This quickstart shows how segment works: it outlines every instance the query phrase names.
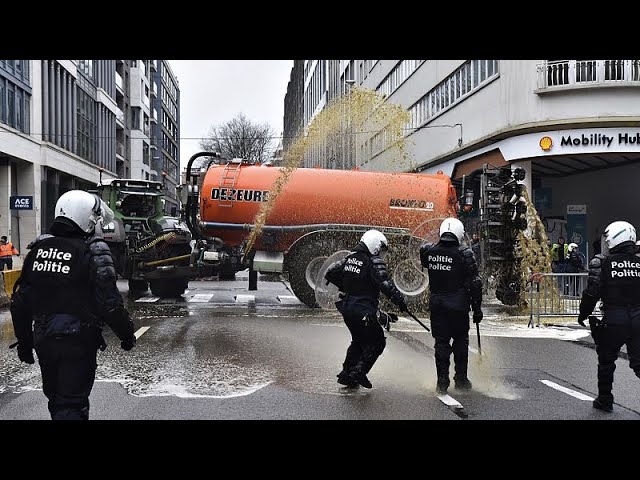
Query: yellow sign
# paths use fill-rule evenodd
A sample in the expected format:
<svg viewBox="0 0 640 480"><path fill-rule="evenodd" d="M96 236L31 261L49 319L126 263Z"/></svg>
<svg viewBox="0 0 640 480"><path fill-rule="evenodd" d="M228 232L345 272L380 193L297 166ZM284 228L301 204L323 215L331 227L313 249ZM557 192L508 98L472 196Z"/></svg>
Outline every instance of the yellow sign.
<svg viewBox="0 0 640 480"><path fill-rule="evenodd" d="M549 151L552 147L553 143L552 139L548 136L543 136L540 140L539 144L543 151Z"/></svg>

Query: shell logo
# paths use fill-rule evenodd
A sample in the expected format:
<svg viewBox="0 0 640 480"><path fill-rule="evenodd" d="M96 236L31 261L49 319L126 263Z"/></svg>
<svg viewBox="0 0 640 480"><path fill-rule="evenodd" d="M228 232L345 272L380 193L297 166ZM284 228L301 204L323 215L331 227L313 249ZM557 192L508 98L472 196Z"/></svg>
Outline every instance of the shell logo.
<svg viewBox="0 0 640 480"><path fill-rule="evenodd" d="M549 151L552 147L553 143L552 139L548 136L543 136L540 140L539 144L543 151Z"/></svg>

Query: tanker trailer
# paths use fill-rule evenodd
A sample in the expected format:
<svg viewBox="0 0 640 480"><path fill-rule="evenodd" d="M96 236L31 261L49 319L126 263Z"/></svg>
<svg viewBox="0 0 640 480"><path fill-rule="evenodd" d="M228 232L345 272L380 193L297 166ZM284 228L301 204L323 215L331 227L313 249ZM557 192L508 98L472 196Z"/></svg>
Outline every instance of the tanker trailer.
<svg viewBox="0 0 640 480"><path fill-rule="evenodd" d="M394 244L405 243L416 227L431 219L444 218L457 215L457 196L449 177L443 174L384 173L355 170L337 170L314 168L299 168L293 171L267 214L265 223L250 253L244 251L260 206L268 201L274 184L281 171L280 167L250 164L239 159L223 162L214 159L194 174L191 166L196 158L205 156L214 157L213 153L201 152L191 158L187 167L187 184L179 187L185 220L197 242L194 251L195 258L202 258L200 265L210 264L219 272L231 269L238 271L248 267L254 272L287 272L293 293L308 306L316 306L315 291L316 276L325 259L336 251L352 248L367 229L376 228L384 233L392 244L388 260L391 272L395 263L408 257L406 248L395 248Z"/></svg>

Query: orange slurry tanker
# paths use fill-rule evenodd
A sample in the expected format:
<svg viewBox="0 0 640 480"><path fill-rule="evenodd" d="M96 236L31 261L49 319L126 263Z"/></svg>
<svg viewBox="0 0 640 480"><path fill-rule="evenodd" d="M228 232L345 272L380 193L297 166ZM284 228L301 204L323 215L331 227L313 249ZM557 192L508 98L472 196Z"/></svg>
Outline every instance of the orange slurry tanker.
<svg viewBox="0 0 640 480"><path fill-rule="evenodd" d="M194 173L191 166L197 157L215 157L212 153L202 152L191 157L187 169L187 183L179 187L185 220L196 240L191 263L203 274L219 273L220 278L230 278L239 270L250 269L250 289L256 289L257 272L288 272L290 284L297 297L309 306L315 306L315 278L325 259L336 251L352 248L367 229L376 228L383 232L392 243L389 264L402 258L393 259L394 243L405 242L418 226L431 219L457 216L456 192L449 177L443 174L384 173L355 170L334 170L314 168L299 168L293 171L274 201L250 252L245 250L261 205L267 203L282 169L278 167L250 164L237 159L226 163L215 158ZM406 260L406 247L401 252Z"/></svg>

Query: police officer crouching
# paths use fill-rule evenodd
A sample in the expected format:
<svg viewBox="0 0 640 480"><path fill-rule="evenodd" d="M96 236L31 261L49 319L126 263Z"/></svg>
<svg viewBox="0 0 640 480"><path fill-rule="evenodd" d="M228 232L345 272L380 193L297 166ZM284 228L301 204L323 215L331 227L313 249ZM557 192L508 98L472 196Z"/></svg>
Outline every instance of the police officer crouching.
<svg viewBox="0 0 640 480"><path fill-rule="evenodd" d="M340 301L336 302L336 307L343 317L352 337L352 341L348 347L342 370L338 375L338 383L350 387L362 386L370 389L372 385L366 375L384 350L386 343L383 329L378 320L379 295L381 291L387 296L404 312L407 308L404 298L391 281L387 272L384 258L388 250L388 242L385 236L377 230L369 230L363 234L360 241L348 256L330 266L325 275L325 279L338 287L342 293Z"/></svg>
<svg viewBox="0 0 640 480"><path fill-rule="evenodd" d="M471 306L474 312L473 319L474 323L480 323L483 317L481 308L482 298L482 282L478 273L478 267L472 250L468 247L462 247L461 243L464 237L464 227L461 221L455 218L447 218L442 223L440 229L440 241L436 244L427 242L421 246L420 255L422 267L428 269L430 294L429 304L432 334L435 340L435 359L437 374L437 385L436 390L438 394L445 394L450 384L449 374L450 356L453 351L455 367L454 381L457 389L468 390L473 387L467 376L469 335L469 312ZM449 344L453 338L453 345Z"/></svg>
<svg viewBox="0 0 640 480"><path fill-rule="evenodd" d="M609 412L613 411L613 400L612 389L614 377L615 363L622 345L626 344L629 358L629 365L640 378L640 260L636 254L636 230L629 222L617 221L610 224L605 230L604 239L607 255L598 254L590 261L587 286L582 295L578 322L585 327L584 320L588 318L598 357L598 396L593 402L593 407ZM602 299L604 316L601 321L595 316L590 316L599 299Z"/></svg>
<svg viewBox="0 0 640 480"><path fill-rule="evenodd" d="M114 213L97 197L85 191L73 190L63 194L55 205L55 219L48 234L42 235L29 245L30 250L26 258L12 298L10 307L15 334L18 340L17 350L20 361L34 364L33 348L35 348L40 366L44 393L48 400L48 407L52 420L87 420L89 416L89 397L95 379L97 348L106 348L101 332L105 321L120 339L123 350L130 350L135 344L134 328L117 287L114 263L108 246L100 237L94 236L96 223L101 219L108 222Z"/></svg>

